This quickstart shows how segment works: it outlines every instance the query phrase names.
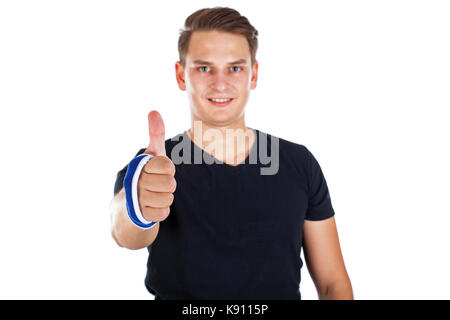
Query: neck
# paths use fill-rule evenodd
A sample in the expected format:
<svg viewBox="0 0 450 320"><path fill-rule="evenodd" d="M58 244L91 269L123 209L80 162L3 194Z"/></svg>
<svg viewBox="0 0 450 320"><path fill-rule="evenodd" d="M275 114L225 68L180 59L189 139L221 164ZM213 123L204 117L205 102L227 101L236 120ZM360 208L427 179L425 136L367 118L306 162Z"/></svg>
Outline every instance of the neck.
<svg viewBox="0 0 450 320"><path fill-rule="evenodd" d="M245 124L244 116L231 123L224 125L217 125L205 122L193 116L192 115L191 127L187 132L193 142L202 149L209 153L217 159L225 163L232 165L237 165L245 160L247 157L256 137L252 129L248 128Z"/></svg>

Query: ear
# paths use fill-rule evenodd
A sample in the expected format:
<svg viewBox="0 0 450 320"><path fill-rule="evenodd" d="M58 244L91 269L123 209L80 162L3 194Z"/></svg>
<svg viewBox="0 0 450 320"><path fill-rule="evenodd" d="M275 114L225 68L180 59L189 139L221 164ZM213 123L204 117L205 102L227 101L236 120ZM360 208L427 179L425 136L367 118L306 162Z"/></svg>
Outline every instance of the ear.
<svg viewBox="0 0 450 320"><path fill-rule="evenodd" d="M251 84L251 89L255 89L257 84L258 72L258 61L255 60L255 63L252 69Z"/></svg>
<svg viewBox="0 0 450 320"><path fill-rule="evenodd" d="M185 75L184 69L181 64L180 61L177 61L175 65L176 77L177 82L180 89L184 91L186 90L185 77L184 73Z"/></svg>

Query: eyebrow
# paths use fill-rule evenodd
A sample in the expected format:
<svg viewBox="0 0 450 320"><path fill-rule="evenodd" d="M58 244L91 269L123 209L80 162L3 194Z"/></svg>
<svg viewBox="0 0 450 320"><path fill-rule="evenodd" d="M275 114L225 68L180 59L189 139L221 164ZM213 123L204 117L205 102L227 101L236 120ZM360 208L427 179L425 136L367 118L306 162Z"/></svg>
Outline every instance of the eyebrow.
<svg viewBox="0 0 450 320"><path fill-rule="evenodd" d="M245 64L247 62L246 59L241 59L231 62L227 63L230 65L241 64ZM194 60L193 63L196 64L211 65L214 63L208 62L210 61L200 60Z"/></svg>

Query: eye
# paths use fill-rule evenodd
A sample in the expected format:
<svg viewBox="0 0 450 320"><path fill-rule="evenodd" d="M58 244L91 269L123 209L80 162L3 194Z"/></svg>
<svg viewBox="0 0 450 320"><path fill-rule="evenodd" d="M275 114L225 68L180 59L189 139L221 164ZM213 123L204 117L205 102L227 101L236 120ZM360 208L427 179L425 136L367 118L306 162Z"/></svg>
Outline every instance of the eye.
<svg viewBox="0 0 450 320"><path fill-rule="evenodd" d="M198 70L202 71L201 72L203 72L203 71L200 70L203 70L201 69L203 68L210 68L207 66L202 66L196 69Z"/></svg>
<svg viewBox="0 0 450 320"><path fill-rule="evenodd" d="M238 66L234 66L231 68L239 68L238 72L239 71L242 69L242 68Z"/></svg>

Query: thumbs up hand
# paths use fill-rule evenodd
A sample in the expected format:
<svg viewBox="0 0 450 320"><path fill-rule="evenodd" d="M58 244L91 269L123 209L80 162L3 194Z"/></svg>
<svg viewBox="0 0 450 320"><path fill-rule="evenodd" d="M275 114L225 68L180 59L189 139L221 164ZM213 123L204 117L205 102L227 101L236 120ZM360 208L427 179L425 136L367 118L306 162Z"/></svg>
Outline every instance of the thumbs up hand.
<svg viewBox="0 0 450 320"><path fill-rule="evenodd" d="M165 220L168 216L170 212L170 206L173 202L174 198L173 194L176 188L176 181L174 177L175 173L175 166L171 160L166 156L165 143L165 129L163 120L160 114L156 111L152 111L148 114L149 132L150 142L144 153L149 154L153 156L146 164L141 172L137 185L139 206L143 216L149 221L158 222Z"/></svg>

